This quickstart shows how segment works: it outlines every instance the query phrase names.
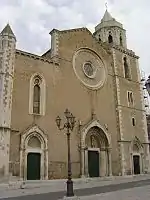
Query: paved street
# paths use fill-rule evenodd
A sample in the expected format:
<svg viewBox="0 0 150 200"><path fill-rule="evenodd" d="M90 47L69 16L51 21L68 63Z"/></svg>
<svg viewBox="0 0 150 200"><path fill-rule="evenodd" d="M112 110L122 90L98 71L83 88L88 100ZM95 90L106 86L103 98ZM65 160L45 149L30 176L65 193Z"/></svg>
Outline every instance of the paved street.
<svg viewBox="0 0 150 200"><path fill-rule="evenodd" d="M137 200L142 199L146 200L150 199L150 179L146 179L148 180L142 180L138 181L130 182L115 184L107 185L96 187L80 189L76 189L75 192L76 195L81 197L81 199L96 200L102 199L103 200L110 200L108 199L114 200L112 199L116 200L116 198L119 200L130 200L132 199ZM62 192L53 192L49 193L23 196L18 197L8 198L8 200L50 200L56 200L61 199L64 195L65 194L64 191L60 191ZM90 196L93 195L95 196ZM3 199L5 198L0 198Z"/></svg>
<svg viewBox="0 0 150 200"><path fill-rule="evenodd" d="M138 187L122 190L113 192L104 193L96 195L93 196L93 195L81 197L81 200L149 200L150 198L150 185L146 186Z"/></svg>

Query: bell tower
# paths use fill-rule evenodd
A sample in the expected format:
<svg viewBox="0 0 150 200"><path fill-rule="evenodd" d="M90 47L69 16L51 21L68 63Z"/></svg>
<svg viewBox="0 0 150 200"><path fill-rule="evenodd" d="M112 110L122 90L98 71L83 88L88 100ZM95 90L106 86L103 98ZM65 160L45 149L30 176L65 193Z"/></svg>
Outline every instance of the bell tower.
<svg viewBox="0 0 150 200"><path fill-rule="evenodd" d="M123 29L123 25L119 22L116 21L111 15L108 11L107 8L102 19L101 18L101 22L95 27L95 31L94 36L100 41L115 45L125 47L123 48L127 48L126 37L126 31L127 30Z"/></svg>
<svg viewBox="0 0 150 200"><path fill-rule="evenodd" d="M11 123L11 119L12 99L12 92L13 87L14 69L15 53L16 43L16 38L14 34L11 29L10 25L8 24L7 24L0 34L0 176L4 176L9 175L9 149L10 143Z"/></svg>

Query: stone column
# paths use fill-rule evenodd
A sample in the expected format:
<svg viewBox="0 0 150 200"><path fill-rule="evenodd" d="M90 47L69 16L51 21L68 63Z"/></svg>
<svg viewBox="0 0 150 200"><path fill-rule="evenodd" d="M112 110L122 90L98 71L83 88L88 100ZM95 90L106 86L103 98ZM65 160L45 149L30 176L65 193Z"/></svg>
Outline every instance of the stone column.
<svg viewBox="0 0 150 200"><path fill-rule="evenodd" d="M45 166L45 153L43 149L42 150L41 154L40 152L41 156L41 163L40 170L41 168L40 172L41 174L40 175L40 179L43 180L44 180L44 176Z"/></svg>
<svg viewBox="0 0 150 200"><path fill-rule="evenodd" d="M125 157L124 148L124 144L122 143L120 144L121 150L121 159L122 167L121 165L122 169L121 172L122 170L122 176L126 175L125 174L125 168L126 164Z"/></svg>
<svg viewBox="0 0 150 200"><path fill-rule="evenodd" d="M26 151L24 151L24 156L23 154L24 158L22 159L24 159L23 172L24 180L27 180L27 158L28 152Z"/></svg>
<svg viewBox="0 0 150 200"><path fill-rule="evenodd" d="M140 173L144 174L142 173L144 173L144 166L143 159L144 161L143 157L144 159L144 154L142 152L140 158L141 159L140 164Z"/></svg>
<svg viewBox="0 0 150 200"><path fill-rule="evenodd" d="M100 162L100 176L103 177L106 175L106 153L104 149L100 149L100 159L101 157Z"/></svg>
<svg viewBox="0 0 150 200"><path fill-rule="evenodd" d="M23 149L21 147L20 152L20 178L23 178Z"/></svg>
<svg viewBox="0 0 150 200"><path fill-rule="evenodd" d="M84 178L85 176L85 148L83 147L81 147L81 178Z"/></svg>
<svg viewBox="0 0 150 200"><path fill-rule="evenodd" d="M45 168L44 179L48 180L48 149L45 149L45 162L44 160L45 164Z"/></svg>
<svg viewBox="0 0 150 200"><path fill-rule="evenodd" d="M85 152L85 176L88 177L89 177L88 166L88 149L86 147Z"/></svg>
<svg viewBox="0 0 150 200"><path fill-rule="evenodd" d="M149 148L149 144L147 144L149 143L145 144L145 150L144 155L145 153L144 158L145 156L144 161L144 173L150 173L150 162L149 157L150 159Z"/></svg>
<svg viewBox="0 0 150 200"><path fill-rule="evenodd" d="M107 150L108 154L108 175L111 176L112 176L112 162L111 153L111 149L110 148Z"/></svg>
<svg viewBox="0 0 150 200"><path fill-rule="evenodd" d="M134 174L133 163L133 153L130 153L130 166L131 174L133 175Z"/></svg>

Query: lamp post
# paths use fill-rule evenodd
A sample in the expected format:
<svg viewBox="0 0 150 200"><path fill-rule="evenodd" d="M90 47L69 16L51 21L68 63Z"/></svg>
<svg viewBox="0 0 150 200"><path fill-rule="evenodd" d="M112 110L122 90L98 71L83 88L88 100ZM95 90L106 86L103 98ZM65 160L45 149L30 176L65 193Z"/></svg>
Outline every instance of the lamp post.
<svg viewBox="0 0 150 200"><path fill-rule="evenodd" d="M66 196L68 197L72 197L74 196L73 185L72 177L71 162L70 145L70 135L71 135L70 131L73 131L73 129L75 125L75 118L71 112L70 113L68 109L66 109L64 113L66 118L66 122L65 122L62 127L61 124L61 118L58 116L57 115L56 122L57 126L59 130L67 129L65 130L67 130L66 135L67 135L67 139L68 155L68 173L67 188L67 192Z"/></svg>
<svg viewBox="0 0 150 200"><path fill-rule="evenodd" d="M150 76L149 76L145 84L145 86L148 92L148 93L150 97Z"/></svg>

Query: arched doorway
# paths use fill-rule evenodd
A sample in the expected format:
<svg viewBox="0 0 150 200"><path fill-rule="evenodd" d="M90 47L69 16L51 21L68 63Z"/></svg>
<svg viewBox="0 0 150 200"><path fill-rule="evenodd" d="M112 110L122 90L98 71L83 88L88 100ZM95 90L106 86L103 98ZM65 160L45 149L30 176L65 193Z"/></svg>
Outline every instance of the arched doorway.
<svg viewBox="0 0 150 200"><path fill-rule="evenodd" d="M39 180L48 179L48 140L47 135L45 135L41 129L38 126L34 125L34 126L28 129L24 132L22 133L21 137L20 164L20 177L24 179L25 180Z"/></svg>
<svg viewBox="0 0 150 200"><path fill-rule="evenodd" d="M81 160L81 176L90 177L109 176L113 175L112 174L111 167L111 153L110 148L109 141L103 129L102 129L97 121L95 121L89 125L86 130L84 130L82 139Z"/></svg>
<svg viewBox="0 0 150 200"><path fill-rule="evenodd" d="M98 138L99 139L97 135L92 133L92 129L94 129L93 127L91 130L90 128L90 132L86 137L86 145L88 148L88 173L90 177L99 177L100 175L100 147L99 142Z"/></svg>
<svg viewBox="0 0 150 200"><path fill-rule="evenodd" d="M28 142L28 146L27 163L27 180L40 180L41 168L41 144L38 138L34 136L32 136Z"/></svg>
<svg viewBox="0 0 150 200"><path fill-rule="evenodd" d="M134 143L133 146L133 172L135 175L140 174L141 168L141 163L140 165L141 161L141 157L139 151L139 147L137 143Z"/></svg>
<svg viewBox="0 0 150 200"><path fill-rule="evenodd" d="M138 138L136 137L133 142L132 145L132 170L133 174L137 175L142 173L143 171L143 156L142 158L143 152L143 148Z"/></svg>

